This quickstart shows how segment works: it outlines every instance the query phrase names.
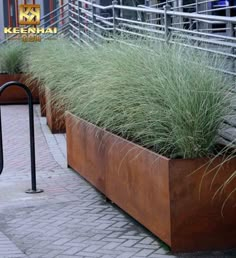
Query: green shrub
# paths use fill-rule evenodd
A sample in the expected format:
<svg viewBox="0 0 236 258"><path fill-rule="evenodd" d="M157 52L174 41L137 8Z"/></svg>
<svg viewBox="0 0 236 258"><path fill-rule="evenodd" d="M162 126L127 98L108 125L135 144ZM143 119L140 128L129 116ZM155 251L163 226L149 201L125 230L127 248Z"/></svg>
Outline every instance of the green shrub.
<svg viewBox="0 0 236 258"><path fill-rule="evenodd" d="M22 73L22 69L24 57L26 54L27 48L26 44L19 44L15 43L11 42L13 43L9 43L2 45L4 46L0 46L0 73L14 74L21 73Z"/></svg>
<svg viewBox="0 0 236 258"><path fill-rule="evenodd" d="M211 58L198 52L177 46L170 46L162 44L156 44L148 45L144 42L137 42L137 46L122 45L115 42L92 48L74 46L70 42L64 41L50 42L39 45L32 52L29 59L30 67L30 72L40 79L56 93L55 98L60 100L67 108L75 114L104 128L169 157L182 158L192 158L215 155L217 151L217 144L218 131L223 125L224 117L231 114L229 89L231 85L222 74L218 73L207 67L217 65L217 58Z"/></svg>

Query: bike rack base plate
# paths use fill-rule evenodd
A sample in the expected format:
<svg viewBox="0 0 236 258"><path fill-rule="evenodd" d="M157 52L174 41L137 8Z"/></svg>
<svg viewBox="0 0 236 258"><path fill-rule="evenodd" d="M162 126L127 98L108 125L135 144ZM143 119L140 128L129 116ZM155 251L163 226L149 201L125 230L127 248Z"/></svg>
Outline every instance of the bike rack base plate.
<svg viewBox="0 0 236 258"><path fill-rule="evenodd" d="M44 190L40 189L35 190L29 189L25 191L25 193L30 194L35 194L44 192Z"/></svg>

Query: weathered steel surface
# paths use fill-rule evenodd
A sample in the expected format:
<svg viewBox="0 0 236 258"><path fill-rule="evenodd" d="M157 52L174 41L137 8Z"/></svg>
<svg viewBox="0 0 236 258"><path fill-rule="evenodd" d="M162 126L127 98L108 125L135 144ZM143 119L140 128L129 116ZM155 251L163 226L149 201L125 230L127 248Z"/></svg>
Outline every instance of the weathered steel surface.
<svg viewBox="0 0 236 258"><path fill-rule="evenodd" d="M215 159L210 165L208 159L169 160L170 188L171 216L171 235L172 241L171 245L173 250L178 251L218 250L222 249L235 248L236 244L236 209L235 205L236 201L236 191L229 199L223 210L223 217L221 213L224 203L228 196L236 187L236 178L217 195L213 198L219 188L229 177L232 173L236 171L236 160L235 158L221 166L218 164L222 163L222 159Z"/></svg>
<svg viewBox="0 0 236 258"><path fill-rule="evenodd" d="M59 104L54 101L53 103L52 100L53 98L52 93L53 95L52 91L47 88L45 88L46 94L45 93L46 99L46 113L47 123L52 133L65 133L65 120L64 115L65 111L63 106L60 106L59 108Z"/></svg>
<svg viewBox="0 0 236 258"><path fill-rule="evenodd" d="M236 169L236 159L231 160L216 168L222 161L218 158L211 163L206 159L172 160L152 152L93 125L68 113L66 115L67 139L68 165L77 171L116 204L141 223L171 247L173 251L181 252L186 251L214 250L232 248L236 246L236 209L235 205L236 193L232 194L225 206L223 218L221 212L224 202L232 191L236 188L236 178L213 200L214 194L223 183ZM206 173L202 183L202 187L200 190L201 180ZM214 184L210 186L214 178Z"/></svg>
<svg viewBox="0 0 236 258"><path fill-rule="evenodd" d="M91 126L71 115L66 115L67 146L68 156L68 165L77 171L87 180L99 189L103 193L105 194L105 177L106 163L104 162L106 153L104 149L104 145L100 144L105 133L101 130L96 130L96 128L91 125Z"/></svg>
<svg viewBox="0 0 236 258"><path fill-rule="evenodd" d="M46 102L45 89L44 89L41 87L39 91L39 96L40 108L41 116L46 117Z"/></svg>

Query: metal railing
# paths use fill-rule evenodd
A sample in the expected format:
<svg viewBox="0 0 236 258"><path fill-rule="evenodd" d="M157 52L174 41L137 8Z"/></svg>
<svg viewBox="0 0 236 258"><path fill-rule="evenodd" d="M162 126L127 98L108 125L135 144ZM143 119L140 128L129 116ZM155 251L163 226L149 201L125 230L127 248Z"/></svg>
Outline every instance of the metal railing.
<svg viewBox="0 0 236 258"><path fill-rule="evenodd" d="M236 17L223 16L193 12L179 11L183 6L177 6L181 8L177 9L175 3L180 1L167 0L167 4L172 5L164 5L166 2L150 6L149 0L147 0L145 5L136 7L130 6L118 5L117 1L113 1L111 5L107 6L98 5L95 1L77 0L71 0L42 17L40 27L58 27L58 33L56 37L60 35L68 37L77 44L83 43L87 45L98 44L118 38L125 43L132 44L132 41L138 38L165 42L182 45L214 55L218 55L222 58L227 60L228 65L218 70L230 76L236 76ZM216 0L194 0L200 6L206 3L213 2ZM11 39L13 39L18 35L12 35L0 43L0 45ZM197 7L195 2L184 6L186 7ZM53 37L48 35L43 38ZM216 26L221 25L220 29Z"/></svg>
<svg viewBox="0 0 236 258"><path fill-rule="evenodd" d="M198 51L202 51L209 56L217 56L220 60L222 59L226 65L222 67L210 67L222 73L226 76L230 78L235 86L232 90L232 94L236 94L236 17L215 15L212 10L204 11L201 5L214 0L202 0L199 4L194 3L195 9L191 12L187 12L188 8L176 8L173 0L171 5L162 4L162 6L151 7L147 2L144 6L129 6L119 5L114 0L110 6L103 6L85 0L69 0L69 37L77 44L85 44L89 46L93 45L100 44L104 41L118 40L125 44L131 44L137 39L146 39L174 44L182 45ZM221 143L226 143L235 139L236 135L236 116L225 120L225 124L229 129L220 132Z"/></svg>
<svg viewBox="0 0 236 258"><path fill-rule="evenodd" d="M112 40L116 37L122 38L127 44L126 37L130 40L140 38L167 42L173 45L173 43L186 46L215 55L218 55L227 60L229 65L220 71L231 76L236 76L236 72L235 68L236 62L236 17L232 17L175 11L169 5L165 5L162 9L145 6L134 7L130 6L118 5L116 1L113 1L112 5L106 6L102 6L95 3L84 0L69 0L69 28L70 38L77 44L82 42L87 45L98 44L105 40ZM213 26L215 24L225 25L219 30L215 30Z"/></svg>

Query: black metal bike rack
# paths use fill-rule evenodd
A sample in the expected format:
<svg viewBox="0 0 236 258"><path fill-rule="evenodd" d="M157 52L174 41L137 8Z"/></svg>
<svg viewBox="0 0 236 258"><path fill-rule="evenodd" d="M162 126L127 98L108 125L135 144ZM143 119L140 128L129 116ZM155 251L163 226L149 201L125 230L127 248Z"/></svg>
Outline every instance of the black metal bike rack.
<svg viewBox="0 0 236 258"><path fill-rule="evenodd" d="M33 103L33 99L32 94L29 88L25 85L19 82L15 81L11 81L11 82L6 83L0 87L0 95L8 88L12 86L17 86L21 88L26 92L28 97L29 115L29 121L30 137L30 141L31 161L31 189L27 190L26 193L32 194L36 193L40 193L44 191L41 189L37 189L36 176L35 152L35 145L34 124L34 118ZM3 143L2 136L2 129L1 112L1 108L0 110L0 174L1 176L4 166Z"/></svg>

